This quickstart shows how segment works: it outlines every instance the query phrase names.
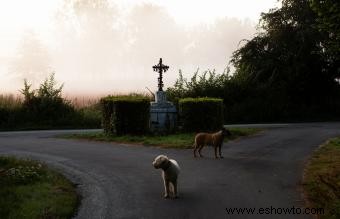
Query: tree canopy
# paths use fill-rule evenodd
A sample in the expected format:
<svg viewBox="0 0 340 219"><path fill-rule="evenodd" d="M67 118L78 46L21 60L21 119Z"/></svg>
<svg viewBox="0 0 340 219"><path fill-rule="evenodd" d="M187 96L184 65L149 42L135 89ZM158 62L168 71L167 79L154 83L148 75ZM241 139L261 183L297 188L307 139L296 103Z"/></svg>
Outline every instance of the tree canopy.
<svg viewBox="0 0 340 219"><path fill-rule="evenodd" d="M203 96L201 90L208 96L223 97L228 120L238 117L237 121L310 120L339 117L340 113L340 88L339 84L340 74L339 56L340 50L340 4L333 0L282 0L281 8L275 8L266 13L262 13L257 34L252 39L248 40L237 50L232 55L231 63L235 68L235 73L221 80L214 74L212 78L222 83L217 84L210 83L209 93L196 87L208 87L202 79L196 81L197 73L189 82L180 77L173 88L168 89L171 94L181 93L180 97L187 96Z"/></svg>
<svg viewBox="0 0 340 219"><path fill-rule="evenodd" d="M328 62L329 66L329 70L337 72L337 74L340 74L339 64L340 60L340 2L337 0L311 0L311 6L314 12L317 13L317 26L320 32L322 32L324 38L321 43L322 49L323 47L322 53Z"/></svg>
<svg viewBox="0 0 340 219"><path fill-rule="evenodd" d="M262 13L260 24L260 30L257 35L234 53L231 61L236 68L235 78L247 81L256 90L266 89L267 95L272 96L271 102L279 104L284 108L288 106L289 110L304 107L324 108L325 104L333 103L335 98L329 99L331 97L339 97L339 84L337 80L340 71L334 70L335 64L330 68L329 54L334 54L333 47L325 47L326 43L329 39L324 38L327 34L324 30L326 24L320 23L321 17L328 15L318 13L312 7L313 5L310 0L283 0L281 8L272 9L267 13ZM336 44L339 42L332 42Z"/></svg>

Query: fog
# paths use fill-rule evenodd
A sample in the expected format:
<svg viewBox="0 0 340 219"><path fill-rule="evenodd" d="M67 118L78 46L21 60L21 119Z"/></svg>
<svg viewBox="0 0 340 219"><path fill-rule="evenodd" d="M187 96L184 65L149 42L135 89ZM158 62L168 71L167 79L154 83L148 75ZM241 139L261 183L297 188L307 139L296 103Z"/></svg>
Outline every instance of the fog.
<svg viewBox="0 0 340 219"><path fill-rule="evenodd" d="M12 53L0 53L1 92L17 92L22 86L24 78L36 86L46 77L55 71L57 81L64 84L64 93L71 95L101 95L110 93L133 92L145 92L147 86L152 90L157 90L157 73L151 69L162 56L164 64L171 66L164 76L165 87L172 86L178 75L178 72L181 68L185 76L190 77L198 68L202 71L209 69L214 69L221 73L228 65L232 52L236 50L241 39L249 39L255 34L257 21L247 19L231 18L227 14L212 21L188 25L181 24L169 14L165 7L150 3L135 4L127 9L123 8L111 1L103 0L66 0L60 2L58 9L53 12L47 34L33 28L29 28L21 31Z"/></svg>

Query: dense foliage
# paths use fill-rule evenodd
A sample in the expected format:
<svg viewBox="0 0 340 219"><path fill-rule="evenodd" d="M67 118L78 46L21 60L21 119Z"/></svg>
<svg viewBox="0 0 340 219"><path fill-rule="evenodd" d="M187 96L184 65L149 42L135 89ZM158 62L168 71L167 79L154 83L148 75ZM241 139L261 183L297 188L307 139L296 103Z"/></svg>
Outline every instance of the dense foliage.
<svg viewBox="0 0 340 219"><path fill-rule="evenodd" d="M144 134L148 133L149 129L150 109L150 99L142 96L136 96L132 95L130 96L109 96L101 99L102 111L103 118L102 119L102 123L105 133L110 134L116 135L135 134Z"/></svg>
<svg viewBox="0 0 340 219"><path fill-rule="evenodd" d="M167 94L168 98L177 103L180 98L189 97L194 96L192 97L201 96L201 97L208 96L220 96L224 86L230 78L229 74L229 70L222 74L218 74L214 71L205 71L200 75L198 69L192 76L190 81L183 77L182 71L180 69L179 73L179 77L176 81L173 87L169 87L167 90Z"/></svg>
<svg viewBox="0 0 340 219"><path fill-rule="evenodd" d="M179 100L179 114L181 123L184 131L190 132L195 131L193 132L208 131L215 131L220 129L223 125L223 100L216 98L185 98Z"/></svg>
<svg viewBox="0 0 340 219"><path fill-rule="evenodd" d="M31 90L31 85L29 85L25 79L24 87L21 91L24 96L23 109L30 118L35 121L39 120L42 121L54 121L62 119L66 119L70 115L75 113L74 107L65 99L61 97L63 85L56 87L56 82L53 74L48 78L44 81L37 90Z"/></svg>
<svg viewBox="0 0 340 219"><path fill-rule="evenodd" d="M235 68L233 76L226 73L218 75L213 72L204 73L199 77L196 72L190 82L184 79L181 74L174 86L167 91L172 101L184 97L199 97L206 96L223 98L225 106L225 118L227 122L286 121L333 119L339 118L340 112L340 89L338 80L340 75L339 54L339 3L332 4L332 0L327 1L293 0L283 0L281 8L272 9L267 13L262 13L259 32L254 38L246 42L237 50L233 54L231 62Z"/></svg>
<svg viewBox="0 0 340 219"><path fill-rule="evenodd" d="M56 87L56 81L52 73L35 91L32 87L25 79L24 87L21 91L24 98L20 99L9 98L2 95L0 98L0 129L5 130L30 129L70 128L100 128L100 118L98 106L93 106L80 109L76 109L70 102L61 96L63 86Z"/></svg>
<svg viewBox="0 0 340 219"><path fill-rule="evenodd" d="M318 14L317 19L316 26L322 34L323 37L321 41L320 45L322 49L320 52L323 56L328 65L324 67L328 70L326 71L331 71L335 73L338 78L340 74L340 67L339 69L340 63L340 2L337 0L311 0L311 6L314 12Z"/></svg>

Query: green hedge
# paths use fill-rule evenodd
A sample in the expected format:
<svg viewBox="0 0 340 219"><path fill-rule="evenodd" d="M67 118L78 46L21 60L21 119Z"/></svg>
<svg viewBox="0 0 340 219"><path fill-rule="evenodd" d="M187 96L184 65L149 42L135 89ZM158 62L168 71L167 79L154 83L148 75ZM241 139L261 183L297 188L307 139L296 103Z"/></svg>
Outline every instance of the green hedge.
<svg viewBox="0 0 340 219"><path fill-rule="evenodd" d="M223 100L216 98L185 98L179 100L179 106L180 120L182 124L184 131L196 131L194 132L203 131L214 131L220 129L223 125Z"/></svg>
<svg viewBox="0 0 340 219"><path fill-rule="evenodd" d="M102 124L105 133L110 134L118 135L133 134L144 134L148 133L149 129L150 111L150 103L149 99L141 96L109 96L101 99L102 111L103 111Z"/></svg>

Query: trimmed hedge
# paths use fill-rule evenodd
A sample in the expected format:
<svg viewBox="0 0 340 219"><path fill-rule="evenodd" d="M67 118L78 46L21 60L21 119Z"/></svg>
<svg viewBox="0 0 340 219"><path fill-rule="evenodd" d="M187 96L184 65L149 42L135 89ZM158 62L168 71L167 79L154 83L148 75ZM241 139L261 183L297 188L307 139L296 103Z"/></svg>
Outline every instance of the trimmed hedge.
<svg viewBox="0 0 340 219"><path fill-rule="evenodd" d="M140 96L109 96L101 99L102 111L103 111L102 124L105 133L108 134L120 135L131 134L137 134L135 135L145 134L149 132L150 108L150 102L148 98Z"/></svg>
<svg viewBox="0 0 340 219"><path fill-rule="evenodd" d="M223 100L218 98L209 98L185 98L179 100L179 107L180 119L183 126L183 130L188 132L195 131L193 132L206 131L215 131L219 129L223 126Z"/></svg>

